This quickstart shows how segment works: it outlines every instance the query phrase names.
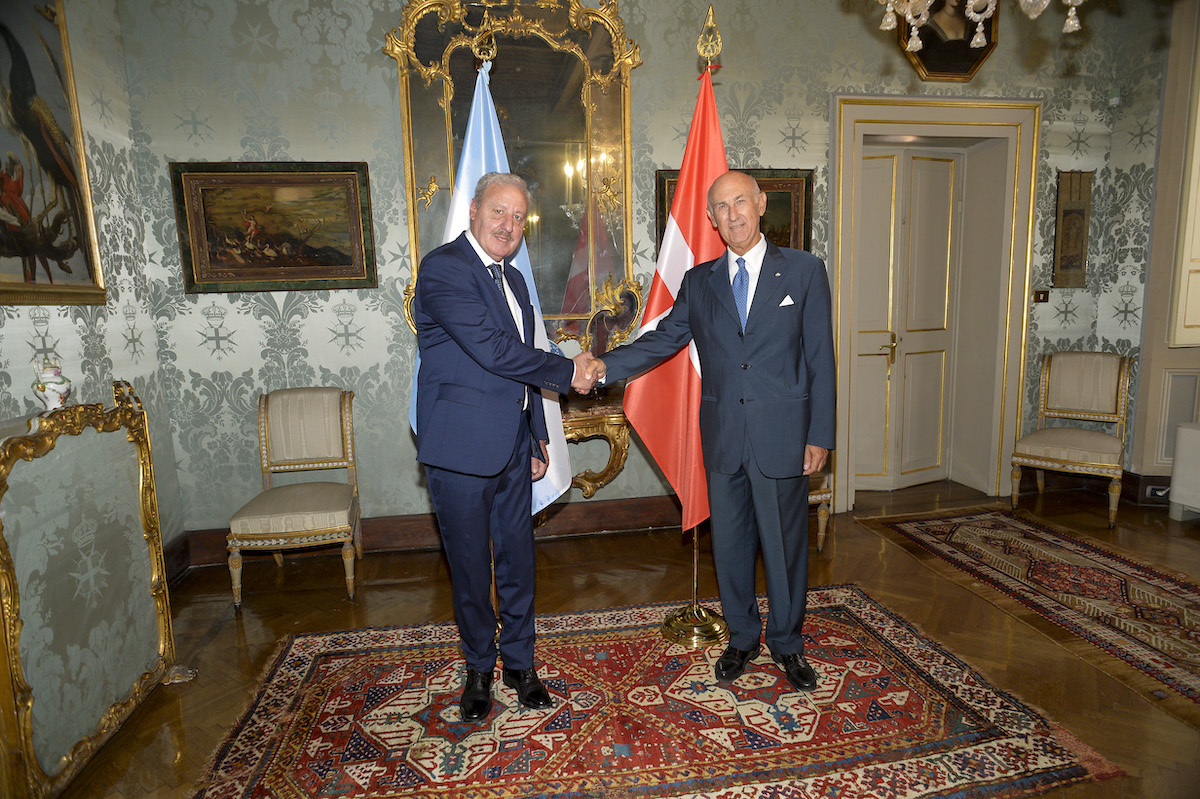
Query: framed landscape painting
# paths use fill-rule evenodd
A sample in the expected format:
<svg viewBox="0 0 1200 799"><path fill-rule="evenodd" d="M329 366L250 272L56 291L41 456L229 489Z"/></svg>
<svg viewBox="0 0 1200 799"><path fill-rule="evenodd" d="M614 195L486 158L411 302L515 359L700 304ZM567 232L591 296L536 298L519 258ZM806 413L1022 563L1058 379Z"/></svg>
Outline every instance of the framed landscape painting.
<svg viewBox="0 0 1200 799"><path fill-rule="evenodd" d="M188 293L369 288L377 286L367 168L366 163L262 162L170 163L185 289Z"/></svg>

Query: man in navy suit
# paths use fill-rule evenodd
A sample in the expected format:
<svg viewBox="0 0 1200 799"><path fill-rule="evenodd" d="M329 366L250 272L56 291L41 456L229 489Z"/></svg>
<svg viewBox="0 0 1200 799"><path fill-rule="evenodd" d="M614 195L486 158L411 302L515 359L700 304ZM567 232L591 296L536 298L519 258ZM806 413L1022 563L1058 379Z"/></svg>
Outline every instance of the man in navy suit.
<svg viewBox="0 0 1200 799"><path fill-rule="evenodd" d="M763 627L756 601L755 570L758 551L762 551L769 607L764 640L791 683L802 691L816 688L816 675L804 656L803 626L808 574L808 476L822 469L835 442L835 370L828 277L822 261L809 253L775 246L760 233L760 220L766 209L766 196L749 175L730 171L717 178L708 192L708 215L728 247L725 255L687 271L671 310L655 330L589 364L588 372L611 381L644 372L694 342L701 370L700 436L709 492L713 550L721 602L730 633L729 645L715 664L715 676L722 681L736 680L759 653Z"/></svg>
<svg viewBox="0 0 1200 799"><path fill-rule="evenodd" d="M554 702L537 675L534 662L534 541L531 511L533 482L546 473L548 433L539 389L589 391L594 381L583 369L591 354L577 356L577 362L533 347L535 321L529 292L518 270L506 267L521 243L530 197L524 181L513 174L488 173L479 180L470 208L470 230L428 254L420 265L413 308L421 357L416 408L417 460L423 464L450 570L454 608L467 669L459 710L463 721L480 721L490 712L492 683L497 656L497 617L491 599L494 566L499 608L499 654L503 660L502 678L526 708L549 708Z"/></svg>

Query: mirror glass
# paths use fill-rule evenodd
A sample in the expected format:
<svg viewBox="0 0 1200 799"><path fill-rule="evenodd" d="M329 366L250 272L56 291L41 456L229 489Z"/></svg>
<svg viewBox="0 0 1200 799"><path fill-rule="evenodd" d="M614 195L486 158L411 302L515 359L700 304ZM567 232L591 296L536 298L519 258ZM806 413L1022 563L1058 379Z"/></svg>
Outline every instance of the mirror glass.
<svg viewBox="0 0 1200 799"><path fill-rule="evenodd" d="M555 0L498 5L440 0L406 3L401 24L388 35L385 51L398 61L411 257L415 277L422 257L440 244L479 67L484 59L491 60L490 86L512 171L526 179L534 199L525 233L526 245L550 340L580 339L597 304L597 289L632 281L631 210L627 195L632 177L629 136L629 71L641 62L637 47L625 38L615 2L594 10L574 0ZM411 302L412 283L407 289L406 312Z"/></svg>

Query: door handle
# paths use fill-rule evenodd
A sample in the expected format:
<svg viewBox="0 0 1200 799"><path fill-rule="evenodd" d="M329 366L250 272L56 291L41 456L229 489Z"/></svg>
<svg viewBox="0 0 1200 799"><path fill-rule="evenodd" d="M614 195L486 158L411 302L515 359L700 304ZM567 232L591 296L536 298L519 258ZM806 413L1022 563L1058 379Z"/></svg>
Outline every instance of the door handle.
<svg viewBox="0 0 1200 799"><path fill-rule="evenodd" d="M879 351L888 350L888 366L894 365L896 348L899 340L895 333L889 331L890 343L878 347Z"/></svg>

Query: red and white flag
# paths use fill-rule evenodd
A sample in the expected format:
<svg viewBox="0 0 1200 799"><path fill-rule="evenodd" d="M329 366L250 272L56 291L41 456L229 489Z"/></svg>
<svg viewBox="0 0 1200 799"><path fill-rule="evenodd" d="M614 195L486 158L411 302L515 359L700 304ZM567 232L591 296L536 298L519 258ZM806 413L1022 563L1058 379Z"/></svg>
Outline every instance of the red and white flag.
<svg viewBox="0 0 1200 799"><path fill-rule="evenodd" d="M701 75L702 84L686 144L682 164L639 334L655 329L672 307L686 272L694 265L717 258L726 247L706 215L707 192L714 180L729 169L717 113L709 68ZM700 364L693 344L627 385L624 400L625 413L681 500L683 530L693 528L709 516L708 496L699 435Z"/></svg>

